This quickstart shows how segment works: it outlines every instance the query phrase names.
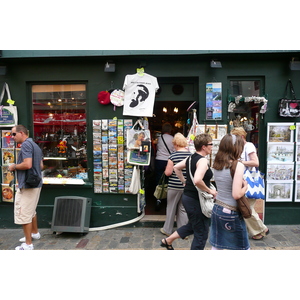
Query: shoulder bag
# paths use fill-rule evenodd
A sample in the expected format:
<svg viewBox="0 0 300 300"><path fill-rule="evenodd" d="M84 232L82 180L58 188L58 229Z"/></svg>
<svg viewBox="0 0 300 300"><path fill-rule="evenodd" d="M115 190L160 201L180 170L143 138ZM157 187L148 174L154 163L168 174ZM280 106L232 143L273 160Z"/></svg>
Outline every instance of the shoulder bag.
<svg viewBox="0 0 300 300"><path fill-rule="evenodd" d="M158 200L166 199L167 197L167 193L168 185L169 184L165 183L165 176L166 178L164 171L157 185L154 193L154 197Z"/></svg>
<svg viewBox="0 0 300 300"><path fill-rule="evenodd" d="M300 100L296 100L296 97L294 89L291 80L289 79L286 85L285 93L285 97L279 100L278 109L279 116L284 117L290 117L294 118L296 117L300 117ZM288 87L290 90L290 92L292 96L292 99L288 99Z"/></svg>
<svg viewBox="0 0 300 300"><path fill-rule="evenodd" d="M28 188L34 188L38 187L42 179L37 172L33 167L34 161L34 147L32 143L30 142L31 145L33 149L32 156L32 168L28 169L26 172L25 183L25 187Z"/></svg>
<svg viewBox="0 0 300 300"><path fill-rule="evenodd" d="M250 218L252 213L249 203L249 202L245 195L239 199L235 200L237 201L237 205L238 209L244 218ZM233 161L232 165L230 169L232 180L234 177L235 171L236 169L237 161Z"/></svg>
<svg viewBox="0 0 300 300"><path fill-rule="evenodd" d="M207 218L211 218L213 206L214 206L214 199L213 195L204 191L203 191L195 185L196 190L197 188L200 204L200 205L202 212ZM189 173L192 181L194 182L194 179L191 172L191 157L190 155L187 159L189 160ZM215 189L214 185L212 183L210 186L210 189Z"/></svg>
<svg viewBox="0 0 300 300"><path fill-rule="evenodd" d="M7 83L4 83L2 91L0 97L0 127L12 127L18 124L18 116L17 107L12 105L14 102L11 98L9 87ZM4 96L5 92L6 91L8 99L7 98L7 103L9 103L9 106L4 106L3 107L2 102Z"/></svg>

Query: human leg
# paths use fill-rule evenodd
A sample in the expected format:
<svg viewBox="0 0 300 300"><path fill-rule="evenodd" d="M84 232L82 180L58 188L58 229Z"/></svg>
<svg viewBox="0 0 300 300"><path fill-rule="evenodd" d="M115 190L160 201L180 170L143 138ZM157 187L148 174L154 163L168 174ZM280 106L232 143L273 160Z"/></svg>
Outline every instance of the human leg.
<svg viewBox="0 0 300 300"><path fill-rule="evenodd" d="M180 192L180 191L173 189L168 189L167 198L166 217L166 219L163 227L161 231L165 232L167 235L171 235L173 231L174 224L177 207L177 204L181 197L181 192L178 196L178 192Z"/></svg>
<svg viewBox="0 0 300 300"><path fill-rule="evenodd" d="M178 203L177 207L176 220L177 228L179 228L187 224L188 222L188 217L184 207L182 203L182 202L181 198L180 201Z"/></svg>
<svg viewBox="0 0 300 300"><path fill-rule="evenodd" d="M254 208L256 201L256 199L248 199L252 213L250 218L244 219L247 227L248 232L250 237L258 236L257 240L262 238L267 234L268 230L267 226L264 225L264 224L257 213Z"/></svg>

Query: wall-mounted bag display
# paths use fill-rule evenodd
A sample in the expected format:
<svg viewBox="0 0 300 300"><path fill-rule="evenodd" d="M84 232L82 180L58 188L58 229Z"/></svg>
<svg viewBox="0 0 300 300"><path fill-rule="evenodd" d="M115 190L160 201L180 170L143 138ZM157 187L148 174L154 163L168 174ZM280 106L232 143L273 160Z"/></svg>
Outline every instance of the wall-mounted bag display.
<svg viewBox="0 0 300 300"><path fill-rule="evenodd" d="M300 100L296 100L296 96L294 90L291 80L289 79L286 86L285 93L285 98L279 100L278 112L281 117L290 117L294 118L296 117L300 117ZM288 94L288 87L292 96L292 99L288 99L287 92Z"/></svg>
<svg viewBox="0 0 300 300"><path fill-rule="evenodd" d="M142 143L145 142L149 142L151 141L151 137L150 130L146 129L145 129L140 120L137 120L136 122L131 129L127 129L126 135L127 148L130 149L137 149L142 150ZM140 129L138 129L137 130L138 124Z"/></svg>
<svg viewBox="0 0 300 300"><path fill-rule="evenodd" d="M13 106L14 102L11 98L9 87L7 83L4 83L2 91L0 97L0 127L12 127L18 124L18 116L17 107ZM4 98L5 90L8 96L7 103L9 103L9 106L3 106L2 104L3 96Z"/></svg>

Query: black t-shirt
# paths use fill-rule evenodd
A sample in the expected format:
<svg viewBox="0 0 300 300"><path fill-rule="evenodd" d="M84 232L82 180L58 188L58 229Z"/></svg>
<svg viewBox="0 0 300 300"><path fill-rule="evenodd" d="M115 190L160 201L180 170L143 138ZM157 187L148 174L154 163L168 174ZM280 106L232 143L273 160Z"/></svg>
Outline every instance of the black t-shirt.
<svg viewBox="0 0 300 300"><path fill-rule="evenodd" d="M193 176L194 176L196 169L196 165L199 159L205 157L197 153L192 154L187 160L186 165L186 173L187 179L186 184L184 190L184 194L191 197L195 198L196 200L200 199L198 197L198 192L190 176L189 167L189 159L191 159L191 172ZM213 173L211 169L208 164L208 169L204 175L203 180L207 187L210 187L210 181L213 176Z"/></svg>

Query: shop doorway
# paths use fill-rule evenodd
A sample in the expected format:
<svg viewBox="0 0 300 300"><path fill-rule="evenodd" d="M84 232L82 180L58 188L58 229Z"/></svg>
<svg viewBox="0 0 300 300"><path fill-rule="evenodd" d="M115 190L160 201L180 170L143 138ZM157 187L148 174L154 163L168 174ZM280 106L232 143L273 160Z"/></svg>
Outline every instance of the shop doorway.
<svg viewBox="0 0 300 300"><path fill-rule="evenodd" d="M154 118L148 118L149 124L149 128L151 131L152 140L159 136L161 132L162 124L166 123L170 123L173 127L172 134L173 135L179 132L186 136L189 130L192 119L192 110L186 111L192 104L194 108L198 103L194 101L179 101L175 102L169 101L159 101L155 103L154 110ZM155 158L155 151L156 153L155 145L153 145L152 150L152 157L151 164L145 172L145 190L146 204L145 211L146 215L162 215L166 214L166 206L167 200L164 198L159 206L157 206L156 199L153 195L155 188L155 170L154 166Z"/></svg>

